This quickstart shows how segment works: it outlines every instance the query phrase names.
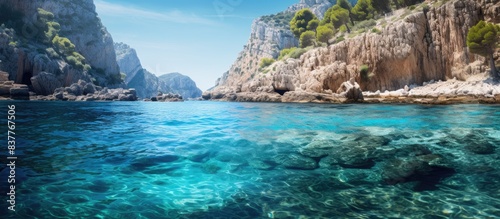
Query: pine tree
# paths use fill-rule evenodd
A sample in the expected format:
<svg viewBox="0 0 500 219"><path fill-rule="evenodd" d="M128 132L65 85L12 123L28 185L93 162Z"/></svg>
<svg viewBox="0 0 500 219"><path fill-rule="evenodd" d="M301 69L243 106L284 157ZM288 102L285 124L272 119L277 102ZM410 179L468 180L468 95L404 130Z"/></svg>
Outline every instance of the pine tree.
<svg viewBox="0 0 500 219"><path fill-rule="evenodd" d="M467 45L470 51L470 52L478 54L485 57L490 60L491 76L498 78L499 76L496 72L495 62L493 55L495 49L498 45L500 36L500 26L490 23L484 21L480 21L479 23L472 27L470 29L467 36Z"/></svg>
<svg viewBox="0 0 500 219"><path fill-rule="evenodd" d="M319 21L315 15L308 9L303 9L299 11L298 11L290 22L290 29L294 35L299 39L303 32L309 31L313 31L314 32L318 26L319 22Z"/></svg>
<svg viewBox="0 0 500 219"><path fill-rule="evenodd" d="M359 21L368 20L373 18L374 9L372 6L372 1L370 0L359 0L355 6L353 7L352 11L351 11L354 16L354 20L355 19Z"/></svg>

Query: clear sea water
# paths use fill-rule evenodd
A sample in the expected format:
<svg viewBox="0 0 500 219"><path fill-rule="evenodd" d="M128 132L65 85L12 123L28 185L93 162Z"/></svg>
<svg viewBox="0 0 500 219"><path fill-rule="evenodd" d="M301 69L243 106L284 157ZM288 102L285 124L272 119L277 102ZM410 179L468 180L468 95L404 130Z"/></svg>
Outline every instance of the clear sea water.
<svg viewBox="0 0 500 219"><path fill-rule="evenodd" d="M0 212L1 218L371 218L500 218L500 109L498 105L461 105L439 106L411 105L342 105L201 102L167 103L133 102L129 103L47 102L1 102L0 107L5 145L7 104L16 104L17 163L16 172L16 213L7 211L6 192L8 169L3 165L0 173L2 201ZM7 148L3 147L0 160L5 164Z"/></svg>

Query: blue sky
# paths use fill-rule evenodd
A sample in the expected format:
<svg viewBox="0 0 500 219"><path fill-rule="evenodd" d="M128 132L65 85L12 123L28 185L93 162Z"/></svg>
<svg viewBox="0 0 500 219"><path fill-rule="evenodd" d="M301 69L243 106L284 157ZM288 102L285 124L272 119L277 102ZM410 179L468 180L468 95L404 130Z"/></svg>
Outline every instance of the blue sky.
<svg viewBox="0 0 500 219"><path fill-rule="evenodd" d="M277 13L300 0L171 0L167 1L153 0L144 1L124 0L95 0L97 11L103 23L111 34L115 42L123 42L136 49L139 57L144 68L158 75L173 72L178 72L190 76L203 91L214 85L216 79L229 69L248 40L252 21L259 16Z"/></svg>

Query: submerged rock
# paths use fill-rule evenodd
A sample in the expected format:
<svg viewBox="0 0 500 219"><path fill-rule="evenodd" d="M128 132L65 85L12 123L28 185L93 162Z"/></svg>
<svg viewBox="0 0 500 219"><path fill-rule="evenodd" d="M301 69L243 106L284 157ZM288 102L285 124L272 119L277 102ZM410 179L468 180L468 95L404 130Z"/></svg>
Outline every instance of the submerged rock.
<svg viewBox="0 0 500 219"><path fill-rule="evenodd" d="M306 146L302 148L299 149L299 153L305 156L313 158L322 158L328 156L332 151L335 146L339 144L340 143L333 140L327 140L321 139L323 140L314 140Z"/></svg>
<svg viewBox="0 0 500 219"><path fill-rule="evenodd" d="M421 190L434 189L436 184L443 179L450 176L455 173L455 171L443 156L435 154L428 154L414 157L401 158L397 158L387 161L382 168L382 172L381 175L384 182L390 184L395 184L404 182L415 181L421 182L416 189Z"/></svg>
<svg viewBox="0 0 500 219"><path fill-rule="evenodd" d="M361 146L354 143L336 148L330 155L322 160L324 163L332 165L339 165L343 167L350 168L361 168L361 169L373 167L375 165L374 158L374 153L376 148L372 146Z"/></svg>
<svg viewBox="0 0 500 219"><path fill-rule="evenodd" d="M302 156L298 154L287 154L285 155L278 155L273 158L275 162L282 165L286 168L291 169L295 169L310 170L318 168L318 164L314 159L307 157Z"/></svg>
<svg viewBox="0 0 500 219"><path fill-rule="evenodd" d="M495 139L493 139L485 135L487 134L486 133L474 132L472 133L467 135L460 140L465 144L465 149L473 153L478 154L486 155L487 154L493 154L495 151L496 147L491 143L489 143Z"/></svg>
<svg viewBox="0 0 500 219"><path fill-rule="evenodd" d="M256 169L263 170L269 170L274 169L274 168L276 165L277 164L271 161L265 160L251 159L248 164L252 167Z"/></svg>

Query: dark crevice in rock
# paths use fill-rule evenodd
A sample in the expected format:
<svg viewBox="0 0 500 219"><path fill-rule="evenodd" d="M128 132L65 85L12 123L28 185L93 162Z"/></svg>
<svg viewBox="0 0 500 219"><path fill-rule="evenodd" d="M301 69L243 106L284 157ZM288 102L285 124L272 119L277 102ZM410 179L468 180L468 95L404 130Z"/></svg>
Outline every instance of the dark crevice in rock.
<svg viewBox="0 0 500 219"><path fill-rule="evenodd" d="M275 87L274 91L282 96L286 93L290 91L291 90L281 89L276 89Z"/></svg>

